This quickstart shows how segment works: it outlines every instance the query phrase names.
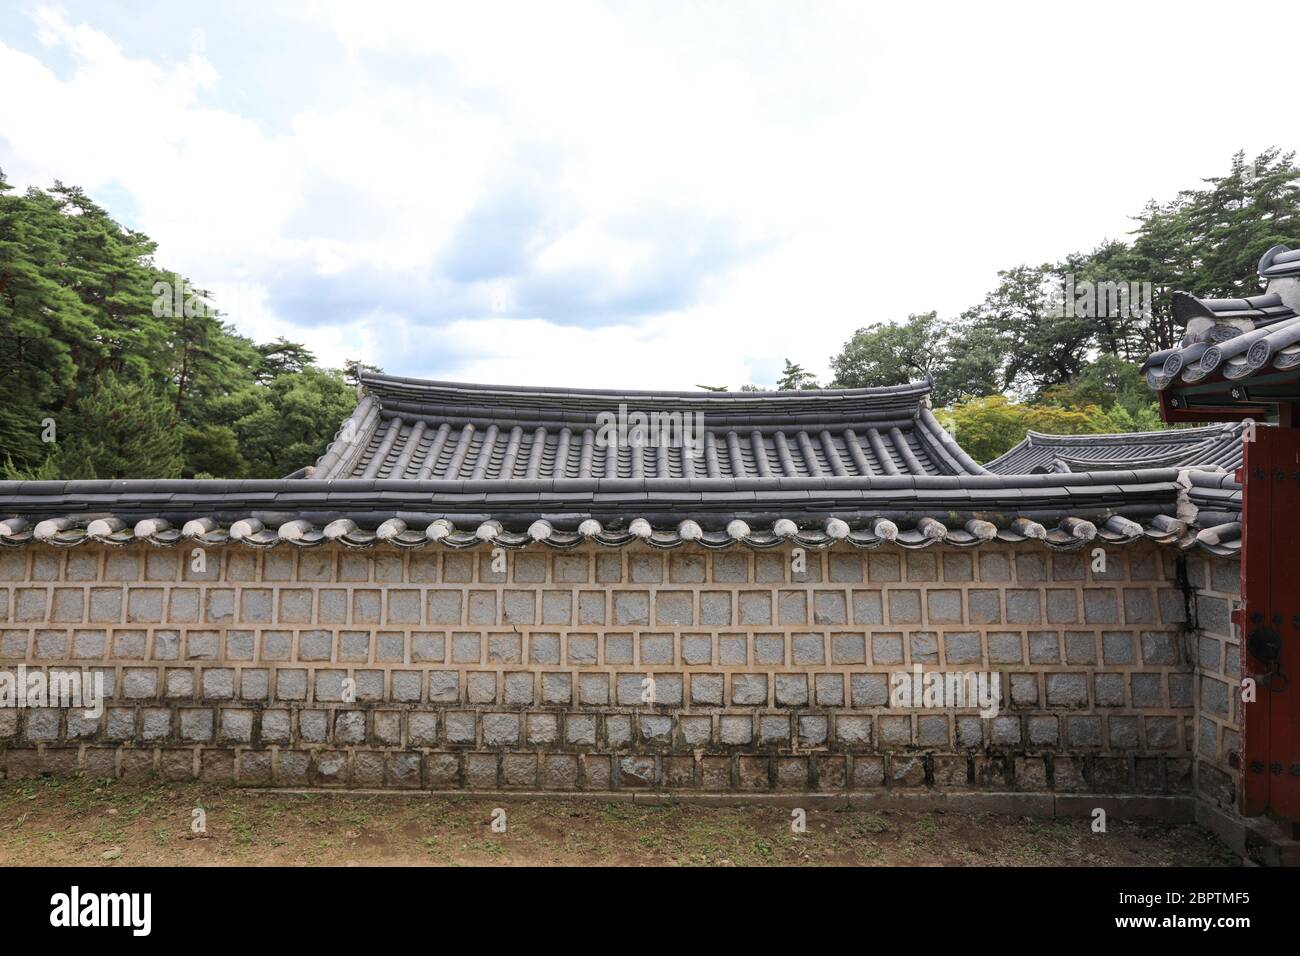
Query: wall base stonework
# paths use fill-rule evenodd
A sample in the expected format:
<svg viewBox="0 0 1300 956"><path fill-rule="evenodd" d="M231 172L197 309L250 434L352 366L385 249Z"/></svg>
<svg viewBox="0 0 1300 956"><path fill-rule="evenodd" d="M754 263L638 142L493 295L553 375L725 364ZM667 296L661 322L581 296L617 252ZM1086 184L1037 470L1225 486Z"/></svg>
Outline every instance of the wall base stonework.
<svg viewBox="0 0 1300 956"><path fill-rule="evenodd" d="M30 546L0 553L0 670L101 673L109 700L96 719L69 708L0 709L0 770L7 780L66 773L288 787L482 791L885 794L896 793L1190 795L1205 724L1196 709L1217 706L1217 690L1207 684L1210 647L1186 621L1191 592L1224 582L1203 560L1146 544L1107 550L1105 570L1095 570L1090 552L1051 552L1037 543L861 551L842 544L826 551L630 547L520 552L321 548L209 548L197 559L191 548ZM888 698L891 676L917 666L927 671L996 673L1002 692L997 715L985 719L972 707L898 707ZM1230 748L1232 712L1215 712L1215 747ZM1218 635L1217 682L1232 667L1230 631Z"/></svg>

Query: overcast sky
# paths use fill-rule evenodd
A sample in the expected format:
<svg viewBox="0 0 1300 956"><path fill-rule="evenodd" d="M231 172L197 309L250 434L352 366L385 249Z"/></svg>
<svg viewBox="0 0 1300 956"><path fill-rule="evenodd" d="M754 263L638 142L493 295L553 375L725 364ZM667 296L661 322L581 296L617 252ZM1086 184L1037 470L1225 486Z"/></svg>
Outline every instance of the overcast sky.
<svg viewBox="0 0 1300 956"><path fill-rule="evenodd" d="M824 375L831 356L856 327L934 308L949 316L980 300L1002 268L1054 259L1124 234L1141 205L1225 170L1234 151L1298 146L1300 127L1284 95L1285 56L1300 33L1300 3L1257 9L1230 3L733 3L547 3L227 2L46 3L0 0L0 165L15 186L77 183L121 221L159 242L158 262L209 289L240 331L262 341L281 335L307 343L326 364L358 356L392 374L497 383L683 388L704 384L773 383L786 356Z"/></svg>

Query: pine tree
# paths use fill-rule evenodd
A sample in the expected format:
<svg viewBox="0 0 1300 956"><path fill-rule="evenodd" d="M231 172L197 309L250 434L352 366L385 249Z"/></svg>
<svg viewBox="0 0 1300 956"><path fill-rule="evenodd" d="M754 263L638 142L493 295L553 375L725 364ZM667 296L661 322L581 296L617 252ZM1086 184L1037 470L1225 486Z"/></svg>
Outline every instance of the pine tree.
<svg viewBox="0 0 1300 956"><path fill-rule="evenodd" d="M182 469L182 435L176 421L172 404L165 395L149 387L124 380L112 373L106 373L93 392L78 401L67 421L61 422L55 456L60 474L69 479L166 478L179 477Z"/></svg>
<svg viewBox="0 0 1300 956"><path fill-rule="evenodd" d="M776 386L778 390L813 390L819 388L814 375L808 372L800 365L792 363L787 357L784 361L784 368L781 376Z"/></svg>

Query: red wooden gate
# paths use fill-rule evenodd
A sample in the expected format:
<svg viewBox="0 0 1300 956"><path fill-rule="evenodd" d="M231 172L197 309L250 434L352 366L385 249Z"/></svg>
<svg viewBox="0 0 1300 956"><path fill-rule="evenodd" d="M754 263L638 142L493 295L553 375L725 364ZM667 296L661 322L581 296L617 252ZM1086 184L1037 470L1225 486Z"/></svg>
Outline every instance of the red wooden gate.
<svg viewBox="0 0 1300 956"><path fill-rule="evenodd" d="M1241 572L1242 607L1237 619L1243 640L1241 660L1242 678L1254 680L1256 701L1242 703L1242 813L1253 816L1267 812L1292 820L1300 820L1300 427L1259 428L1254 441L1246 443L1243 473L1243 522Z"/></svg>

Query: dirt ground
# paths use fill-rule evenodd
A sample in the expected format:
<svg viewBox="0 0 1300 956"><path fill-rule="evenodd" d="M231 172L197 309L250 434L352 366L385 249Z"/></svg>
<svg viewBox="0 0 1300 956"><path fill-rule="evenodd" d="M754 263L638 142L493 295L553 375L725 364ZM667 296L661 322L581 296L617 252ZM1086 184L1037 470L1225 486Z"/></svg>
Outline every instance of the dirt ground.
<svg viewBox="0 0 1300 956"><path fill-rule="evenodd" d="M1105 834L1093 834L1087 820L1042 820L985 814L808 809L805 833L792 832L792 810L773 806L712 807L546 799L500 801L406 795L299 794L244 791L200 784L127 784L110 780L44 780L0 782L0 866L43 865L562 865L697 866L829 865L1235 866L1237 859L1209 833L1193 825L1111 821ZM505 811L505 832L493 832L493 813L499 807ZM194 833L195 809L205 813L205 832Z"/></svg>

